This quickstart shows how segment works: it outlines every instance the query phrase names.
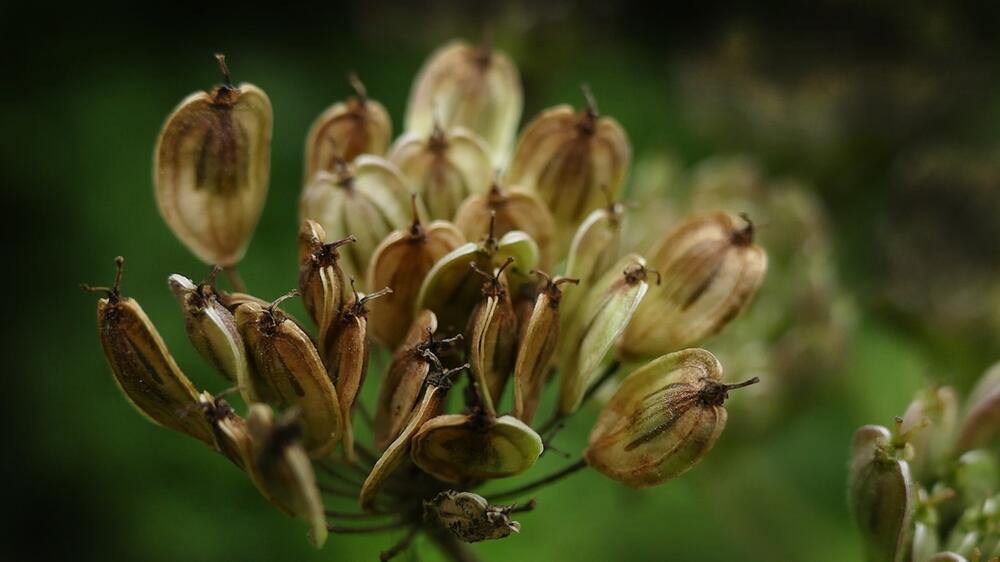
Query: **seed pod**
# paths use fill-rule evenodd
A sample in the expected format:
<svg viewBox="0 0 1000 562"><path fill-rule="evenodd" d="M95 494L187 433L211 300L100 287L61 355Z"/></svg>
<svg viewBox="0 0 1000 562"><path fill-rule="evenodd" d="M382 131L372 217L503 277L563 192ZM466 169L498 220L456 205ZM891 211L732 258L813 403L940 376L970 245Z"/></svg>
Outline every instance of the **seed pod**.
<svg viewBox="0 0 1000 562"><path fill-rule="evenodd" d="M447 131L435 126L429 136L412 133L407 133L397 140L390 153L389 160L398 166L427 207L431 219L452 220L462 202L471 195L481 194L488 188L493 171L489 149L479 137L467 129L457 128Z"/></svg>
<svg viewBox="0 0 1000 562"><path fill-rule="evenodd" d="M256 467L265 492L276 504L310 524L309 538L314 547L321 548L328 537L323 503L309 457L301 444L302 429L297 420L297 412L291 411L275 422L271 408L264 404L251 404L248 416L247 425L254 447Z"/></svg>
<svg viewBox="0 0 1000 562"><path fill-rule="evenodd" d="M527 424L531 424L538 407L547 373L559 339L560 325L560 303L562 299L562 291L559 286L566 283L576 284L579 280L562 277L551 278L539 271L546 279L544 287L538 294L529 317L525 321L526 326L521 332L514 373L514 406L513 415Z"/></svg>
<svg viewBox="0 0 1000 562"><path fill-rule="evenodd" d="M120 285L124 262L121 256L116 259L117 271L112 288L82 286L86 291L106 293L97 303L97 320L98 332L104 352L119 388L131 404L153 423L187 434L214 448L215 444L211 428L204 416L190 414L198 408L198 395L191 382L179 368L158 332L139 304L134 299L121 296Z"/></svg>
<svg viewBox="0 0 1000 562"><path fill-rule="evenodd" d="M952 479L956 490L966 505L981 502L1000 488L1000 461L989 451L978 449L963 453L954 464Z"/></svg>
<svg viewBox="0 0 1000 562"><path fill-rule="evenodd" d="M906 450L901 439L894 439L885 427L869 425L861 428L855 433L851 453L851 463L849 469L849 496L852 512L862 536L867 559L873 562L899 562L906 560L912 541L915 489L908 463L902 459Z"/></svg>
<svg viewBox="0 0 1000 562"><path fill-rule="evenodd" d="M510 520L510 514L513 506L491 506L484 497L470 492L460 492L453 490L446 490L437 494L432 500L424 502L424 519L430 522L435 522L449 531L458 539L468 543L505 538L520 531L520 523Z"/></svg>
<svg viewBox="0 0 1000 562"><path fill-rule="evenodd" d="M369 342L367 332L367 302L393 292L387 287L379 291L360 297L355 289L353 300L346 305L340 316L334 337L325 352L327 371L337 390L343 423L343 446L348 463L355 460L352 418L352 412L356 398L366 375L369 356ZM350 281L354 290L354 279Z"/></svg>
<svg viewBox="0 0 1000 562"><path fill-rule="evenodd" d="M324 346L334 334L331 333L343 305L346 286L345 276L340 266L340 255L337 248L356 240L352 236L326 244L325 230L317 223L308 219L303 221L298 237L299 253L299 291L303 298L303 302L307 311L319 330L319 342Z"/></svg>
<svg viewBox="0 0 1000 562"><path fill-rule="evenodd" d="M251 384L245 389L247 402L265 402L288 406L298 406L301 410L305 437L304 446L315 459L327 455L340 440L344 427L336 389L327 373L311 339L276 306L291 294L280 298L266 307L253 303L242 304L236 311L236 322L247 348Z"/></svg>
<svg viewBox="0 0 1000 562"><path fill-rule="evenodd" d="M362 283L368 267L368 261L380 242L394 230L405 228L409 223L411 195L405 180L394 165L379 156L362 155L352 163L340 162L333 173L318 172L303 191L300 204L301 218L313 220L320 224L331 239L343 239L353 235L356 239L355 243L340 250L342 257L340 264L346 273ZM417 206L422 207L418 199Z"/></svg>
<svg viewBox="0 0 1000 562"><path fill-rule="evenodd" d="M369 264L368 279L370 287L388 286L393 288L393 293L373 303L371 307L370 324L372 335L376 340L392 348L397 347L405 335L416 314L414 307L422 283L436 262L465 243L465 238L452 224L444 221L434 221L425 228L416 216L409 229L396 231L385 238L375 251Z"/></svg>
<svg viewBox="0 0 1000 562"><path fill-rule="evenodd" d="M514 258L514 266L508 269L508 280L511 290L516 292L521 283L528 279L528 272L536 267L538 259L538 247L526 233L515 231L506 234L498 240L491 236L479 244L469 243L459 247L439 260L428 273L421 287L416 304L416 310L430 309L437 315L442 328L451 333L465 329L472 310L481 299L482 279L469 267L473 262L482 271L490 271L509 258Z"/></svg>
<svg viewBox="0 0 1000 562"><path fill-rule="evenodd" d="M470 240L480 240L489 236L491 217L495 217L493 227L493 236L500 236L512 231L524 231L538 244L540 254L539 265L544 268L551 266L554 258L554 247L555 223L550 212L543 202L532 192L516 187L505 190L494 180L487 194L471 196L462 203L455 216L455 226Z"/></svg>
<svg viewBox="0 0 1000 562"><path fill-rule="evenodd" d="M958 395L952 387L941 386L920 390L903 415L901 431L913 434L910 443L914 449L914 455L910 462L911 469L916 480L921 481L931 481L931 476L939 475L953 449L953 442L959 410Z"/></svg>
<svg viewBox="0 0 1000 562"><path fill-rule="evenodd" d="M580 224L570 246L566 267L566 277L580 279L580 290L571 291L562 299L561 314L565 326L577 310L579 303L590 287L594 286L601 277L618 261L621 251L622 226L624 215L624 205L611 202L608 206L594 211Z"/></svg>
<svg viewBox="0 0 1000 562"><path fill-rule="evenodd" d="M601 412L590 434L589 443L584 455L588 463L600 472L633 488L640 488L658 485L691 469L711 450L726 424L727 414L723 405L730 391L758 382L756 378L737 384L721 383L722 366L712 354L702 349L687 349L658 358L629 375Z"/></svg>
<svg viewBox="0 0 1000 562"><path fill-rule="evenodd" d="M622 340L620 351L625 358L639 358L655 355L697 343L718 332L744 308L762 282L767 266L767 257L764 250L753 243L753 226L744 215L745 225L738 225L735 218L725 213L711 213L690 218L674 230L654 253L650 263L664 274L664 284L653 291L637 311Z"/></svg>
<svg viewBox="0 0 1000 562"><path fill-rule="evenodd" d="M584 395L599 376L602 364L612 347L624 331L648 289L647 279L649 272L642 257L632 253L624 258L591 288L580 305L580 312L567 327L560 352L560 362L562 369L558 411L565 416L573 412L579 407Z"/></svg>
<svg viewBox="0 0 1000 562"><path fill-rule="evenodd" d="M219 302L214 289L214 277L219 269L214 269L208 282L196 285L189 279L176 273L168 278L168 285L181 306L189 339L200 355L228 380L241 386L247 383L247 362L243 343L231 312Z"/></svg>
<svg viewBox="0 0 1000 562"><path fill-rule="evenodd" d="M464 127L481 137L491 149L495 164L506 160L522 111L522 86L517 68L506 55L493 49L487 39L480 45L474 46L462 41L454 41L445 45L433 53L415 78L408 102L405 122L407 131L423 135L431 134L436 122L444 129Z"/></svg>
<svg viewBox="0 0 1000 562"><path fill-rule="evenodd" d="M200 259L207 264L235 265L241 259L262 211L268 188L272 123L272 109L267 95L255 86L245 83L233 86L223 55L217 55L223 74L223 84L208 92L197 92L184 99L168 117L158 138L155 151L154 178L156 199L161 215L177 237Z"/></svg>
<svg viewBox="0 0 1000 562"><path fill-rule="evenodd" d="M317 171L335 172L337 161L351 162L360 154L384 155L391 139L392 128L390 116L382 104L368 97L366 89L356 75L352 74L347 78L355 92L355 96L334 104L325 110L313 123L307 136L306 145L305 179L312 178Z"/></svg>
<svg viewBox="0 0 1000 562"><path fill-rule="evenodd" d="M958 554L953 552L945 551L936 554L930 558L927 562L970 562L966 558Z"/></svg>
<svg viewBox="0 0 1000 562"><path fill-rule="evenodd" d="M558 106L544 111L525 127L518 141L506 177L507 182L536 192L552 212L558 229L558 238L564 248L580 223L590 212L601 207L607 197L603 190L612 198L618 194L631 161L632 153L628 137L619 123L613 119L599 116L596 105L589 91L585 89L588 106L577 114L569 105Z"/></svg>
<svg viewBox="0 0 1000 562"><path fill-rule="evenodd" d="M959 451L965 451L979 447L1000 447L1000 362L990 368L983 376L970 394L966 407L966 413L959 431L958 442L957 446Z"/></svg>
<svg viewBox="0 0 1000 562"><path fill-rule="evenodd" d="M477 480L501 478L519 474L531 468L544 449L541 439L532 429L516 418L507 415L496 418L476 413L471 415L440 415L424 423L413 438L411 457L416 465L429 474L445 482L460 483Z"/></svg>
<svg viewBox="0 0 1000 562"><path fill-rule="evenodd" d="M470 317L468 330L469 338L469 355L472 371L476 381L476 389L481 405L488 416L495 417L496 411L495 405L501 398L514 360L517 330L516 319L503 272L514 260L509 256L502 266L490 273L485 272L478 268L475 263L470 263L472 269L487 279L482 288L482 298Z"/></svg>

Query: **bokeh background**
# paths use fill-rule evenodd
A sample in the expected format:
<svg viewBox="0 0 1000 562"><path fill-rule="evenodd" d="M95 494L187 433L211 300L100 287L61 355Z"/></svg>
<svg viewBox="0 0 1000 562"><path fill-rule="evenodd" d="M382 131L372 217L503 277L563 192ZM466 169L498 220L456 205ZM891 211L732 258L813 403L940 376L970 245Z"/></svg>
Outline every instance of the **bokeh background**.
<svg viewBox="0 0 1000 562"><path fill-rule="evenodd" d="M176 241L159 218L152 196L150 155L162 120L183 96L219 80L212 52L226 52L234 77L264 87L276 109L269 203L241 271L254 293L271 298L295 285L294 239L304 137L309 123L327 105L350 94L344 75L355 69L399 125L413 75L434 47L456 36L477 41L486 25L520 67L525 90L525 120L555 103L582 104L579 84L590 83L603 113L620 119L632 138L636 159L630 188L655 236L681 212L713 204L759 211L761 240L775 243L775 271L743 323L707 346L725 356L730 378L759 371L767 384L732 403L730 425L716 449L696 470L661 487L637 493L589 472L538 493L539 509L523 516L520 536L475 547L486 560L793 560L842 562L861 558L845 502L845 452L855 426L871 422L889 424L922 384L944 381L966 389L1000 353L1000 44L998 9L917 0L904 3L872 1L764 2L749 8L706 3L679 9L610 3L522 2L486 7L457 2L351 3L261 9L229 3L120 10L3 5L0 27L9 43L4 62L2 167L13 312L6 314L8 353L5 458L4 560L372 560L395 536L334 537L322 552L310 549L301 525L275 512L229 463L192 440L147 424L119 396L100 352L94 328L94 297L80 293L75 284L109 282L115 254L128 257L123 290L140 300L196 383L216 392L225 386L186 345L182 322L164 279L175 271L199 278L205 269ZM556 445L572 453L581 448L596 410L592 405L560 437ZM403 560L438 560L432 546L420 542ZM548 454L534 476L569 462Z"/></svg>

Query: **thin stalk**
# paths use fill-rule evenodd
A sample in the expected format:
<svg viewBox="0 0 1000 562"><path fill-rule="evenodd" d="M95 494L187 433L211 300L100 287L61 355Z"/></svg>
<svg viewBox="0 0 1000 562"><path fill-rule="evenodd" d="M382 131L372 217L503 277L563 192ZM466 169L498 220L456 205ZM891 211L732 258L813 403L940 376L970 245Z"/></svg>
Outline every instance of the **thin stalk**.
<svg viewBox="0 0 1000 562"><path fill-rule="evenodd" d="M580 407L587 403L600 388L611 378L616 375L621 366L621 362L616 360L608 365L599 377L585 392L580 403ZM543 434L547 433L555 428L569 416L561 413L557 411L539 428L538 433Z"/></svg>
<svg viewBox="0 0 1000 562"><path fill-rule="evenodd" d="M224 271L230 284L235 292L246 293L247 289L246 285L241 276L236 266L226 266Z"/></svg>
<svg viewBox="0 0 1000 562"><path fill-rule="evenodd" d="M316 463L321 472L347 485L352 489L360 489L362 483L352 479L347 476L342 474L334 469L334 468L323 463Z"/></svg>
<svg viewBox="0 0 1000 562"><path fill-rule="evenodd" d="M384 531L397 529L402 527L406 524L401 521L394 522L381 525L376 525L365 527L359 527L336 525L329 525L327 528L330 532L342 534L352 534L375 533Z"/></svg>
<svg viewBox="0 0 1000 562"><path fill-rule="evenodd" d="M429 533L430 537L447 559L453 562L479 562L479 558L476 556L468 545L460 541L443 528L438 528Z"/></svg>
<svg viewBox="0 0 1000 562"><path fill-rule="evenodd" d="M387 513L348 512L333 510L325 510L325 515L330 518L335 519L355 520L364 519L374 519L386 517L395 514Z"/></svg>
<svg viewBox="0 0 1000 562"><path fill-rule="evenodd" d="M414 526L410 528L404 536L395 544L387 550L380 553L380 562L387 562L403 552L409 547L419 531L419 527Z"/></svg>
<svg viewBox="0 0 1000 562"><path fill-rule="evenodd" d="M513 489L489 495L491 503L508 498L515 498L529 492L539 489L573 474L588 466L586 460L581 458L574 463L552 474L535 481Z"/></svg>

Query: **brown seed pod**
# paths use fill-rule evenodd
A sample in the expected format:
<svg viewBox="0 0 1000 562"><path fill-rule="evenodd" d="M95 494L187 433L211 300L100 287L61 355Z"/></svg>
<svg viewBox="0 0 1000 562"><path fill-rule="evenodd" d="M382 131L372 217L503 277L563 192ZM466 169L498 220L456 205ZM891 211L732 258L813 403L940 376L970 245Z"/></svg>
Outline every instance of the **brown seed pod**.
<svg viewBox="0 0 1000 562"><path fill-rule="evenodd" d="M488 188L493 171L489 149L481 139L469 130L462 128L451 129L446 131L436 125L429 136L412 133L407 133L397 140L390 153L389 160L396 164L426 205L431 219L452 221L460 205L469 196L483 193Z"/></svg>
<svg viewBox="0 0 1000 562"><path fill-rule="evenodd" d="M276 306L295 294L291 293L278 299L265 308L253 302L241 305L236 312L236 321L247 348L251 384L243 390L247 402L266 402L286 406L298 406L301 410L305 436L304 445L311 455L317 458L327 455L340 440L344 427L336 389L327 373L311 339Z"/></svg>
<svg viewBox="0 0 1000 562"><path fill-rule="evenodd" d="M191 414L198 409L199 397L191 382L179 368L158 332L139 304L133 299L122 296L120 289L124 260L120 255L116 260L117 269L114 283L111 288L82 286L85 291L104 293L97 306L97 327L102 346L118 387L133 406L152 422L189 435L212 447L216 447L211 427L204 416Z"/></svg>
<svg viewBox="0 0 1000 562"><path fill-rule="evenodd" d="M208 92L197 92L184 99L168 117L158 138L154 159L154 179L156 199L161 215L178 238L204 263L231 266L240 261L262 211L268 189L272 116L270 101L264 92L251 84L232 85L223 55L217 55L223 74L223 84Z"/></svg>
<svg viewBox="0 0 1000 562"><path fill-rule="evenodd" d="M624 130L615 119L599 116L596 105L589 91L584 89L588 106L578 113L566 104L544 111L525 127L517 143L506 177L507 182L536 192L551 211L557 225L560 247L565 248L580 222L592 211L601 207L607 197L601 192L606 189L612 199L618 195L632 158L631 146Z"/></svg>
<svg viewBox="0 0 1000 562"><path fill-rule="evenodd" d="M491 220L495 215L493 235L498 237L512 231L524 231L538 244L540 254L539 266L545 268L551 266L554 256L554 247L555 223L548 209L538 196L531 192L515 186L504 190L495 180L486 194L471 196L464 201L455 216L455 226L470 240L479 240L488 236Z"/></svg>
<svg viewBox="0 0 1000 562"><path fill-rule="evenodd" d="M605 207L594 211L581 223L572 240L567 258L565 276L580 279L580 289L572 291L563 298L561 306L561 313L564 323L568 322L576 312L577 306L590 287L594 286L601 277L618 261L621 251L622 226L624 221L624 206L618 203L611 202Z"/></svg>
<svg viewBox="0 0 1000 562"><path fill-rule="evenodd" d="M465 243L465 238L452 224L444 221L435 221L424 227L420 222L414 208L414 219L409 229L395 231L383 240L376 249L369 264L368 279L370 287L388 286L393 288L392 294L372 303L369 320L372 336L384 345L394 348L400 344L416 313L414 307L423 281L436 262Z"/></svg>
<svg viewBox="0 0 1000 562"><path fill-rule="evenodd" d="M721 383L722 367L712 353L699 349L687 349L656 359L628 376L600 414L591 432L588 447L584 454L588 464L602 473L631 487L641 488L660 484L687 471L700 461L712 448L725 426L727 414L723 404L730 390L756 383L756 379L733 385Z"/></svg>
<svg viewBox="0 0 1000 562"><path fill-rule="evenodd" d="M623 357L631 359L653 356L697 343L718 332L744 308L762 282L767 266L767 256L764 250L753 243L753 226L745 216L742 221L726 213L718 212L691 217L679 226L663 241L650 260L651 265L663 273L663 284L653 290L640 306L622 338L620 352Z"/></svg>
<svg viewBox="0 0 1000 562"><path fill-rule="evenodd" d="M181 306L189 339L201 356L229 381L241 385L247 382L247 364L244 345L232 314L218 299L214 286L215 275L220 271L216 266L206 282L196 285L189 279L176 273L168 278L168 285Z"/></svg>
<svg viewBox="0 0 1000 562"><path fill-rule="evenodd" d="M356 75L352 74L347 78L356 95L344 101L338 102L326 109L313 123L307 136L306 145L305 179L312 178L317 171L334 172L338 160L350 162L362 154L384 155L391 139L392 128L390 116L382 104L368 97L366 88Z"/></svg>
<svg viewBox="0 0 1000 562"><path fill-rule="evenodd" d="M470 492L459 492L452 490L445 490L429 501L424 502L424 520L434 521L444 527L460 540L471 543L486 540L502 539L520 531L520 524L509 517L514 506L504 506L490 505L485 498Z"/></svg>
<svg viewBox="0 0 1000 562"><path fill-rule="evenodd" d="M475 133L490 146L495 163L505 161L522 112L522 86L517 68L506 55L493 49L488 40L479 45L473 45L460 41L448 43L433 53L415 78L408 102L405 122L407 131L423 135L430 135L437 122L444 129L463 127Z"/></svg>
<svg viewBox="0 0 1000 562"><path fill-rule="evenodd" d="M368 312L366 305L369 301L393 293L388 287L361 297L354 288L354 280L350 279L354 298L346 304L340 316L334 337L325 351L326 364L330 379L334 381L337 390L344 428L343 443L346 458L350 463L355 460L352 414L355 401L366 376L369 356L368 324L367 320Z"/></svg>
<svg viewBox="0 0 1000 562"><path fill-rule="evenodd" d="M307 311L319 330L319 342L323 345L331 338L345 299L346 282L345 275L339 264L340 256L337 248L355 241L353 235L327 244L325 232L319 224L308 219L303 221L298 237L299 255L299 291L303 298L303 302Z"/></svg>
<svg viewBox="0 0 1000 562"><path fill-rule="evenodd" d="M545 284L535 300L529 317L524 320L526 325L522 331L514 371L514 416L530 425L537 410L546 377L559 340L560 326L560 304L562 297L561 285L568 283L577 284L579 280L562 277L550 278L542 272L538 271L545 279Z"/></svg>
<svg viewBox="0 0 1000 562"><path fill-rule="evenodd" d="M515 357L517 328L515 315L503 271L514 262L514 258L508 258L499 268L489 273L479 269L475 263L471 263L470 267L479 274L487 279L482 288L483 298L473 311L469 321L469 357L481 405L488 416L496 416L496 405L502 396Z"/></svg>

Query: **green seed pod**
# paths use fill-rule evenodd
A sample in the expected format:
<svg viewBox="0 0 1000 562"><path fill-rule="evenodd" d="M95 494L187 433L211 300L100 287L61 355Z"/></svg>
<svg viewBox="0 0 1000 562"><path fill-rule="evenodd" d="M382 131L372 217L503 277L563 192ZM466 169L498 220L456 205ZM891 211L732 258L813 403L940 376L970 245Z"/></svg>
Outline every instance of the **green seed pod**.
<svg viewBox="0 0 1000 562"><path fill-rule="evenodd" d="M621 251L622 226L624 215L624 206L612 202L606 207L593 211L580 225L571 243L568 255L565 276L572 278L579 279L581 288L566 295L561 303L561 314L565 325L577 311L578 305L589 287L594 286L601 277L618 261Z"/></svg>
<svg viewBox="0 0 1000 562"><path fill-rule="evenodd" d="M502 189L495 180L486 194L471 196L464 201L455 216L455 225L470 240L482 240L490 235L489 229L493 227L493 236L500 236L512 231L521 231L527 233L537 244L540 252L539 267L550 268L554 259L554 247L555 223L547 207L535 194L515 186L508 189Z"/></svg>
<svg viewBox="0 0 1000 562"><path fill-rule="evenodd" d="M305 437L304 446L315 459L327 455L340 440L343 432L343 422L336 389L327 373L311 339L276 306L292 295L287 295L264 307L252 302L241 305L236 312L236 322L247 348L251 384L245 389L247 402L265 402L285 406L296 406L301 409Z"/></svg>
<svg viewBox="0 0 1000 562"><path fill-rule="evenodd" d="M168 285L181 306L184 316L187 333L192 344L202 357L229 381L241 386L247 383L247 363L244 346L232 314L218 299L214 289L214 277L218 270L214 269L207 283L196 285L189 279L176 273L168 278Z"/></svg>
<svg viewBox="0 0 1000 562"><path fill-rule="evenodd" d="M302 222L298 237L299 259L299 292L302 296L305 308L319 330L319 342L324 346L335 335L333 331L345 300L346 281L344 272L340 267L340 255L337 248L356 240L352 236L326 244L326 231L317 223L307 219Z"/></svg>
<svg viewBox="0 0 1000 562"><path fill-rule="evenodd" d="M393 231L406 228L410 221L411 195L405 179L393 164L379 157L364 154L351 163L340 162L333 173L319 171L303 189L300 204L300 218L314 220L324 228L327 235L333 239L343 239L354 235L356 243L341 249L342 260L340 264L344 271L364 285L363 277L367 272L369 259L380 242ZM422 206L418 199L418 209Z"/></svg>
<svg viewBox="0 0 1000 562"><path fill-rule="evenodd" d="M487 39L482 44L474 46L462 41L452 41L433 53L415 78L408 101L405 122L407 131L422 135L431 134L437 122L444 129L463 126L482 138L491 150L494 162L499 163L506 160L521 115L523 98L520 77L516 67L506 55L493 49Z"/></svg>
<svg viewBox="0 0 1000 562"><path fill-rule="evenodd" d="M993 493L1000 488L1000 464L992 452L985 450L979 449L966 452L960 456L954 466L953 475L954 486L965 504L971 504L983 501Z"/></svg>
<svg viewBox="0 0 1000 562"><path fill-rule="evenodd" d="M569 105L558 106L544 111L525 127L518 141L506 178L507 182L536 192L551 211L557 225L559 246L565 248L580 223L590 212L603 206L607 196L614 198L621 188L632 157L632 150L626 133L619 123L613 119L599 116L596 105L589 91L585 90L588 106L577 114Z"/></svg>
<svg viewBox="0 0 1000 562"><path fill-rule="evenodd" d="M530 469L541 454L544 447L541 439L532 429L516 418L506 415L495 419L477 412L471 415L440 415L424 423L413 438L411 458L418 467L442 481L456 483L513 476Z"/></svg>
<svg viewBox="0 0 1000 562"><path fill-rule="evenodd" d="M599 376L602 364L611 349L626 328L648 289L647 277L649 272L642 257L631 253L623 259L592 287L588 288L578 313L567 327L560 351L560 363L562 367L560 392L558 409L561 414L568 415L578 408L584 395Z"/></svg>
<svg viewBox="0 0 1000 562"><path fill-rule="evenodd" d="M369 288L388 286L393 288L393 293L373 303L371 307L370 324L372 335L378 341L391 348L398 347L417 312L414 308L422 284L435 263L465 243L465 237L450 223L443 221L435 221L424 227L416 217L408 229L395 231L381 242L371 258L368 274Z"/></svg>
<svg viewBox="0 0 1000 562"><path fill-rule="evenodd" d="M965 415L960 428L957 446L959 451L966 451L974 448L989 447L995 449L1000 448L1000 363L996 363L986 372L972 391L967 402Z"/></svg>
<svg viewBox="0 0 1000 562"><path fill-rule="evenodd" d="M907 559L912 544L913 522L916 494L908 462L902 459L913 450L905 445L906 436L892 437L887 429L880 426L869 425L861 428L855 433L851 451L851 461L849 469L849 496L852 512L862 537L867 559L871 562L901 562Z"/></svg>
<svg viewBox="0 0 1000 562"><path fill-rule="evenodd" d="M956 553L952 552L944 551L936 554L929 559L928 558L928 562L969 562L966 558Z"/></svg>
<svg viewBox="0 0 1000 562"><path fill-rule="evenodd" d="M760 285L767 267L767 256L763 249L753 243L753 226L747 219L744 225L739 225L734 217L725 213L711 213L690 218L675 229L653 254L650 263L664 274L664 284L653 291L638 309L621 342L620 352L623 357L631 359L653 356L697 343L718 332L744 308Z"/></svg>
<svg viewBox="0 0 1000 562"><path fill-rule="evenodd" d="M559 338L560 328L560 303L563 297L560 285L567 283L577 284L579 280L562 277L551 278L539 271L538 273L546 278L545 284L533 304L530 314L523 322L525 326L521 331L514 373L514 416L530 425L538 408L543 388Z"/></svg>
<svg viewBox="0 0 1000 562"><path fill-rule="evenodd" d="M475 263L470 264L475 271L487 279L482 288L483 297L470 316L468 331L469 337L469 355L472 371L476 381L476 389L481 404L488 416L496 416L495 405L501 398L515 358L517 329L516 318L503 274L504 270L514 262L513 258L508 257L507 261L491 273L480 270Z"/></svg>
<svg viewBox="0 0 1000 562"><path fill-rule="evenodd" d="M325 110L313 123L307 136L306 145L305 179L312 178L317 171L335 172L337 161L351 162L360 154L384 155L388 146L392 135L391 119L384 106L378 102L368 97L366 89L357 76L352 74L348 78L356 96L334 104Z"/></svg>
<svg viewBox="0 0 1000 562"><path fill-rule="evenodd" d="M412 133L405 134L394 144L388 159L398 166L427 207L431 219L452 221L462 201L470 196L480 194L487 190L493 173L493 168L488 147L480 138L467 129L457 128L446 131L436 126L429 136Z"/></svg>
<svg viewBox="0 0 1000 562"><path fill-rule="evenodd" d="M910 442L914 449L914 457L909 461L914 477L917 481L932 481L932 476L939 476L944 468L953 449L953 440L958 418L959 402L957 393L950 387L943 386L920 390L903 415L902 432L909 432L913 435Z"/></svg>
<svg viewBox="0 0 1000 562"><path fill-rule="evenodd" d="M494 506L489 504L485 498L474 493L446 490L437 494L432 500L424 502L424 519L439 524L460 540L471 543L486 540L502 539L520 531L520 523L511 520L510 515L513 506Z"/></svg>
<svg viewBox="0 0 1000 562"><path fill-rule="evenodd" d="M120 288L124 259L120 257L116 259L117 273L112 288L82 286L87 291L105 293L105 297L98 300L97 309L98 334L106 357L118 386L129 402L142 414L154 423L189 435L215 449L215 442L211 427L204 416L190 414L198 408L199 398L191 382L179 368L160 335L139 304L133 299L121 296Z"/></svg>
<svg viewBox="0 0 1000 562"><path fill-rule="evenodd" d="M277 505L283 506L295 516L301 518L310 525L309 539L316 548L322 547L327 537L327 529L323 503L309 457L300 443L302 428L296 421L295 411L276 421L270 407L264 404L252 404L248 414L247 427L253 443L257 470L267 496L271 497Z"/></svg>
<svg viewBox="0 0 1000 562"><path fill-rule="evenodd" d="M726 424L727 414L723 405L730 391L758 382L756 378L737 384L721 383L722 366L712 354L702 349L688 349L660 357L629 375L601 412L590 434L588 446L584 454L588 464L609 477L634 488L640 488L658 485L691 469L711 450Z"/></svg>
<svg viewBox="0 0 1000 562"><path fill-rule="evenodd" d="M270 166L270 149L272 126L272 111L269 99L263 91L250 84L232 85L223 55L217 55L223 74L223 84L208 92L197 92L184 99L168 117L159 135L155 151L154 172L155 196L161 215L177 237L200 259L207 264L234 265L240 261L260 216L267 194Z"/></svg>

